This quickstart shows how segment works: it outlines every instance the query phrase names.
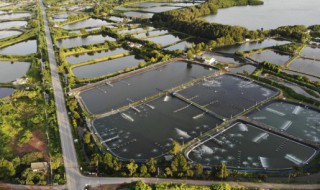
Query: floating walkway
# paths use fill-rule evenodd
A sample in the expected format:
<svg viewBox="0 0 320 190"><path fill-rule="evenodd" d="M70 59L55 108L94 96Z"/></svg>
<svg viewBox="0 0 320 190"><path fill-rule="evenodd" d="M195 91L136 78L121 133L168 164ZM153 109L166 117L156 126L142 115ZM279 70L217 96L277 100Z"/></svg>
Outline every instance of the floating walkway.
<svg viewBox="0 0 320 190"><path fill-rule="evenodd" d="M174 95L173 96L189 104L189 105L187 106L192 105L205 112L206 113L208 113L219 119L223 121L225 121L225 118L206 108L205 107L198 104L184 97L176 92L170 94Z"/></svg>
<svg viewBox="0 0 320 190"><path fill-rule="evenodd" d="M281 130L270 126L266 124L262 123L259 122L249 118L247 117L241 116L237 118L246 123L251 124L255 127L259 128L265 131L278 135L286 138L299 143L316 149L320 149L320 144L309 140L306 140L299 138L296 137L287 133L287 132Z"/></svg>

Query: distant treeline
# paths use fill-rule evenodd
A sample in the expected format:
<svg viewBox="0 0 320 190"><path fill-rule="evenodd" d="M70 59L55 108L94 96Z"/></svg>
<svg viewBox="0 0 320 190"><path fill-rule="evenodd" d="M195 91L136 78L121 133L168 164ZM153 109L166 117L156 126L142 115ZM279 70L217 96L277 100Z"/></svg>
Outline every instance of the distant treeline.
<svg viewBox="0 0 320 190"><path fill-rule="evenodd" d="M182 9L173 10L156 14L152 17L152 21L159 25L167 27L175 30L182 31L191 35L197 36L208 39L217 40L218 44L230 44L243 41L244 38L253 38L253 39L261 37L263 33L259 31L250 31L243 27L226 25L214 23L209 23L203 20L197 18L212 14L216 14L219 8L223 8L235 6L256 5L260 5L264 3L259 0L210 0L202 4Z"/></svg>

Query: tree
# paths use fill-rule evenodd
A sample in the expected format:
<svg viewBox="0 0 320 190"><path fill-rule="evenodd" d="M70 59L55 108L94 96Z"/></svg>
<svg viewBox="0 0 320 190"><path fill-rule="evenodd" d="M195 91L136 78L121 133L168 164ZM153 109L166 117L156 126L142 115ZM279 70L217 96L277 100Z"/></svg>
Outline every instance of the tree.
<svg viewBox="0 0 320 190"><path fill-rule="evenodd" d="M146 163L147 167L148 165L148 170L150 174L155 174L157 170L157 160L153 158L150 158Z"/></svg>
<svg viewBox="0 0 320 190"><path fill-rule="evenodd" d="M175 155L179 152L181 151L181 146L177 141L173 141L172 143L172 147L171 148L170 153Z"/></svg>
<svg viewBox="0 0 320 190"><path fill-rule="evenodd" d="M138 167L138 165L133 161L135 160L131 160L129 164L126 165L126 169L127 168L129 172L129 176L133 176L135 173Z"/></svg>
<svg viewBox="0 0 320 190"><path fill-rule="evenodd" d="M134 189L137 190L152 190L152 188L147 184L140 180L141 181L137 181Z"/></svg>
<svg viewBox="0 0 320 190"><path fill-rule="evenodd" d="M144 164L143 163L140 167L140 176L149 176L148 171L148 169L146 165Z"/></svg>
<svg viewBox="0 0 320 190"><path fill-rule="evenodd" d="M9 161L2 158L0 158L0 178L4 178L14 176L16 172L16 171L12 162Z"/></svg>
<svg viewBox="0 0 320 190"><path fill-rule="evenodd" d="M188 50L187 53L187 57L190 61L193 57L193 52L190 50Z"/></svg>
<svg viewBox="0 0 320 190"><path fill-rule="evenodd" d="M86 144L90 144L91 140L91 136L89 132L85 132L83 136L83 140Z"/></svg>
<svg viewBox="0 0 320 190"><path fill-rule="evenodd" d="M216 172L215 171L215 176L220 179L225 179L229 176L229 172L226 165L224 164L226 163L221 163L221 164L220 166L216 166L215 170Z"/></svg>
<svg viewBox="0 0 320 190"><path fill-rule="evenodd" d="M203 174L203 166L200 164L196 164L194 168L195 172L195 175L199 177L200 176Z"/></svg>
<svg viewBox="0 0 320 190"><path fill-rule="evenodd" d="M165 168L165 173L167 177L172 177L173 175L173 174L172 170L168 167Z"/></svg>
<svg viewBox="0 0 320 190"><path fill-rule="evenodd" d="M186 158L182 155L184 154L177 154L173 159L171 163L171 169L177 176L181 177L185 176L188 169L189 168L187 162Z"/></svg>

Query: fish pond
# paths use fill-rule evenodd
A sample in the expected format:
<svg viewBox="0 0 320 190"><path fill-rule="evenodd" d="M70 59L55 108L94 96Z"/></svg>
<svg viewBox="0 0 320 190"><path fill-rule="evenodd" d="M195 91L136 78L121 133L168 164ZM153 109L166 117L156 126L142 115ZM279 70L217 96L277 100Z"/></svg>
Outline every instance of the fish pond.
<svg viewBox="0 0 320 190"><path fill-rule="evenodd" d="M184 102L174 98L168 99L162 97L147 103L107 117L95 120L94 123L94 127L101 139L101 140L114 155L123 159L130 159L141 160L158 157L170 151L173 141L176 141L181 144L187 143L191 140L216 127L220 122L219 120L209 115L205 114L200 118L194 119L194 116L198 115L202 112L196 108L191 106L182 110L180 109L188 105Z"/></svg>
<svg viewBox="0 0 320 190"><path fill-rule="evenodd" d="M100 58L109 56L123 53L128 52L128 51L122 48L117 48L115 49L109 50L105 50L97 52L92 52L83 54L79 54L68 56L67 55L66 59L69 64L77 64L83 62L89 61L91 60Z"/></svg>
<svg viewBox="0 0 320 190"><path fill-rule="evenodd" d="M4 83L11 82L25 75L29 69L30 67L30 63L26 62L14 62L0 61L0 83Z"/></svg>
<svg viewBox="0 0 320 190"><path fill-rule="evenodd" d="M77 67L73 69L72 70L74 74L77 78L92 78L101 76L121 71L127 68L130 68L138 66L139 62L144 62L144 60L136 59L134 55L129 55L131 56L127 56L119 58L109 60L83 66Z"/></svg>
<svg viewBox="0 0 320 190"><path fill-rule="evenodd" d="M297 137L307 140L313 141L319 143L320 141L320 114L319 110L313 109L303 105L294 104L289 102L276 101L272 102L259 110L253 113L249 114L249 117L261 123L263 123L286 132Z"/></svg>
<svg viewBox="0 0 320 190"><path fill-rule="evenodd" d="M151 70L117 81L97 87L81 92L80 97L82 100L88 111L94 114L99 114L110 111L129 104L132 101L137 101L156 94L164 90L169 89L203 76L214 73L217 70L210 70L206 67L198 65L192 65L182 61L179 61L168 64L162 65Z"/></svg>
<svg viewBox="0 0 320 190"><path fill-rule="evenodd" d="M301 166L306 164L316 155L317 151L310 147L300 144L296 142L276 135L257 128L254 126L240 122L237 122L221 132L217 134L212 134L210 138L194 147L187 154L188 158L193 161L207 166L218 165L224 162L227 166L239 169L254 169L252 170L261 169L275 169L273 170L289 169L295 166Z"/></svg>

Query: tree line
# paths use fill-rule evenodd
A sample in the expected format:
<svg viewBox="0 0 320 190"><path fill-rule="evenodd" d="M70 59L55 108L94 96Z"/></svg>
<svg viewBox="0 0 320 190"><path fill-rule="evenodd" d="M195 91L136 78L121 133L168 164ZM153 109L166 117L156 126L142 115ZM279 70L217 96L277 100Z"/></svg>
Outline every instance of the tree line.
<svg viewBox="0 0 320 190"><path fill-rule="evenodd" d="M191 35L213 40L216 40L218 45L227 45L232 44L238 42L242 42L246 38L250 38L255 39L264 37L264 33L260 31L250 31L244 27L227 25L212 23L197 18L211 14L216 14L219 8L224 8L234 6L254 5L263 4L263 2L256 0L242 0L238 1L234 0L208 0L210 1L198 5L182 9L178 9L154 14L152 20L155 24L186 33Z"/></svg>

